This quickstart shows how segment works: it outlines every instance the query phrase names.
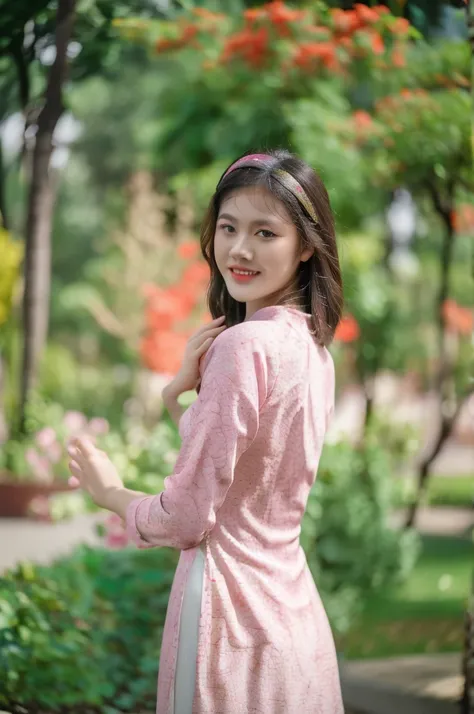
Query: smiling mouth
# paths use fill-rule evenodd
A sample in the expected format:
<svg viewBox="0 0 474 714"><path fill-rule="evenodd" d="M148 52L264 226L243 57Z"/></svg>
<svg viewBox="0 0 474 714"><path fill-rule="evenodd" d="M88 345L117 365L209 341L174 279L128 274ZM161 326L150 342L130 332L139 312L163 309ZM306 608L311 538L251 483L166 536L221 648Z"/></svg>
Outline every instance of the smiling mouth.
<svg viewBox="0 0 474 714"><path fill-rule="evenodd" d="M240 270L232 268L229 269L233 275L241 277L254 277L259 274L259 271L252 271Z"/></svg>

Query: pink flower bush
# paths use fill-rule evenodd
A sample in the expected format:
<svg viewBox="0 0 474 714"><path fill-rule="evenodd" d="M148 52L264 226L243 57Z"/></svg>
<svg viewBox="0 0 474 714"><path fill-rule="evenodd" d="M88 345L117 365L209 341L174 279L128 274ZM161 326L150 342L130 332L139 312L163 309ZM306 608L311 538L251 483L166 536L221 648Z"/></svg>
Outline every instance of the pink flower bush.
<svg viewBox="0 0 474 714"><path fill-rule="evenodd" d="M71 410L64 414L61 424L53 426L43 426L33 437L33 443L29 445L25 452L24 457L32 476L38 481L50 483L57 478L63 478L69 476L67 464L68 460L67 448L71 439L80 435L86 435L94 441L109 432L109 424L107 420L101 417L95 417L88 421L87 417L79 411Z"/></svg>
<svg viewBox="0 0 474 714"><path fill-rule="evenodd" d="M124 549L129 543L129 539L122 520L117 514L110 514L105 521L105 542L106 546L112 549Z"/></svg>
<svg viewBox="0 0 474 714"><path fill-rule="evenodd" d="M89 422L87 426L87 431L92 434L98 436L103 435L108 433L109 429L109 424L107 420L103 418L97 417L96 418L92 418Z"/></svg>
<svg viewBox="0 0 474 714"><path fill-rule="evenodd" d="M35 434L35 440L38 446L45 450L46 450L55 443L57 438L55 430L51 427L45 427Z"/></svg>
<svg viewBox="0 0 474 714"><path fill-rule="evenodd" d="M77 411L68 411L64 416L64 425L71 435L75 435L86 429L87 424L87 419L84 414Z"/></svg>
<svg viewBox="0 0 474 714"><path fill-rule="evenodd" d="M45 427L35 434L35 441L44 456L46 456L51 464L58 464L63 456L63 448L57 437L56 431L51 427Z"/></svg>
<svg viewBox="0 0 474 714"><path fill-rule="evenodd" d="M51 445L46 451L47 456L52 464L58 464L63 457L63 446L57 441Z"/></svg>
<svg viewBox="0 0 474 714"><path fill-rule="evenodd" d="M53 480L53 473L48 458L41 454L34 448L30 446L25 453L25 459L28 464L29 465L36 480L43 483L51 483Z"/></svg>

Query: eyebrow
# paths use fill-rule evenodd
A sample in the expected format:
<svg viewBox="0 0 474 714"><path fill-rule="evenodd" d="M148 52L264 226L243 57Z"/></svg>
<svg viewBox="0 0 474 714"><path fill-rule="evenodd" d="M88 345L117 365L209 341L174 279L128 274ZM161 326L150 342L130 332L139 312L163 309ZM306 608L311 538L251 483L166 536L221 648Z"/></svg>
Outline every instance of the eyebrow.
<svg viewBox="0 0 474 714"><path fill-rule="evenodd" d="M277 226L277 222L271 218L267 217L265 218L257 219L251 222L252 226L261 224L265 223L273 226ZM239 221L235 216L227 213L223 213L218 216L218 221L223 219L230 220L236 223Z"/></svg>

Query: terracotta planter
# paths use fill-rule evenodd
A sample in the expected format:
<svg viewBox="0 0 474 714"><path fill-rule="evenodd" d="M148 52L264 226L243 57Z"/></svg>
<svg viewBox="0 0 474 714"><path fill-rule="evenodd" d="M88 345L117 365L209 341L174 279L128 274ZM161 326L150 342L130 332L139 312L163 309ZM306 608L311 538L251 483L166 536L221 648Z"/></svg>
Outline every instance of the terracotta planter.
<svg viewBox="0 0 474 714"><path fill-rule="evenodd" d="M61 492L66 492L71 490L66 482L59 481L49 484L43 484L32 481L17 481L9 480L7 475L0 475L0 518L24 518L29 516L28 510L33 499L39 497L48 497L53 494ZM45 519L49 515L45 513Z"/></svg>

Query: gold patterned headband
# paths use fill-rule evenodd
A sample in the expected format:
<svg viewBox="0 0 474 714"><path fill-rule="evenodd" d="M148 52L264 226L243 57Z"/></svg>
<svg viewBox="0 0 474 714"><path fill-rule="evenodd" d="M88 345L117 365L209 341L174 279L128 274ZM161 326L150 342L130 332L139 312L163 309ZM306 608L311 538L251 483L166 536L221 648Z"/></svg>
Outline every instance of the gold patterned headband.
<svg viewBox="0 0 474 714"><path fill-rule="evenodd" d="M271 171L271 175L275 177L283 187L290 191L304 208L308 214L315 223L319 222L318 218L313 205L299 182L287 171L283 169L278 168ZM274 160L272 156L264 154L251 154L243 157L230 166L224 174L218 184L230 173L236 169L248 167L265 168L269 166L269 160Z"/></svg>
<svg viewBox="0 0 474 714"><path fill-rule="evenodd" d="M312 204L304 190L298 181L288 172L282 169L275 169L272 173L280 182L287 189L295 196L315 223L319 223L317 215Z"/></svg>

